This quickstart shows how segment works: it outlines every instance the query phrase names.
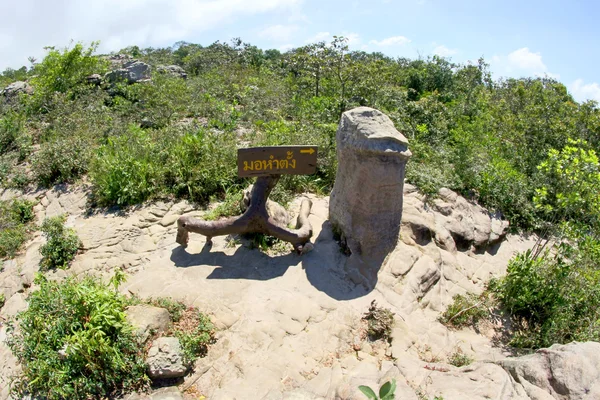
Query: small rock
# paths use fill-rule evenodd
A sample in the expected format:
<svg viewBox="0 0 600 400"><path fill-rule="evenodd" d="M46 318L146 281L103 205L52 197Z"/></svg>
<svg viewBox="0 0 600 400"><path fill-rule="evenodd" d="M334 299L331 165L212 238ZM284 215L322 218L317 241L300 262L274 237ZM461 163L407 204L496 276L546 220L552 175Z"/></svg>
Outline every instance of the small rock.
<svg viewBox="0 0 600 400"><path fill-rule="evenodd" d="M148 374L151 379L158 379L175 378L184 376L187 371L188 367L184 362L183 357L183 352L178 338L172 337L162 337L155 340L149 350L147 358L147 362L149 369Z"/></svg>

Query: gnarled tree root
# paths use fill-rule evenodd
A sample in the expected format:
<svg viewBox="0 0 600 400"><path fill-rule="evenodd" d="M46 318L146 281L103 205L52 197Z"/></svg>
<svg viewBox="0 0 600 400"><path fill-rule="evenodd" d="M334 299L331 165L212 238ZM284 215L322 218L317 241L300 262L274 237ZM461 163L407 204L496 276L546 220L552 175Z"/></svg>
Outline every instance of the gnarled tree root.
<svg viewBox="0 0 600 400"><path fill-rule="evenodd" d="M302 201L296 229L290 229L286 227L277 225L269 216L266 209L267 199L271 191L279 179L280 175L271 175L264 177L259 177L253 187L249 207L241 216L224 219L217 221L205 221L190 217L179 217L178 222L178 228L176 242L185 248L189 239L189 232L198 233L206 236L208 245L212 242L212 237L232 234L261 233L269 235L291 243L297 252L301 253L305 245L309 242L313 232L308 218L313 203L307 198Z"/></svg>

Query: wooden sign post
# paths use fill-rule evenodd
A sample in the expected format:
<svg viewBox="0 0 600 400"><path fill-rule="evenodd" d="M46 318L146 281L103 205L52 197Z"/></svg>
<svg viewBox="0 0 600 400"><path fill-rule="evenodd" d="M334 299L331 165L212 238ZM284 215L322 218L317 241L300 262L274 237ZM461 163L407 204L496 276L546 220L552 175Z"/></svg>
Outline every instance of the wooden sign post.
<svg viewBox="0 0 600 400"><path fill-rule="evenodd" d="M301 206L296 229L291 229L285 226L278 225L268 214L266 207L268 196L277 183L282 174L311 174L316 172L317 156L317 146L276 146L238 149L238 177L258 177L252 189L249 207L241 216L228 218L216 221L205 221L189 217L179 217L178 222L178 228L176 240L182 247L187 247L190 232L199 233L207 237L207 245L212 244L211 237L231 234L262 233L273 236L285 241L290 242L298 253L303 253L309 250L312 246L306 246L312 236L312 227L308 219L312 205L310 199L303 199Z"/></svg>
<svg viewBox="0 0 600 400"><path fill-rule="evenodd" d="M318 146L278 146L274 147L262 147L238 149L238 177L253 177L284 174L305 175L316 173L317 157Z"/></svg>

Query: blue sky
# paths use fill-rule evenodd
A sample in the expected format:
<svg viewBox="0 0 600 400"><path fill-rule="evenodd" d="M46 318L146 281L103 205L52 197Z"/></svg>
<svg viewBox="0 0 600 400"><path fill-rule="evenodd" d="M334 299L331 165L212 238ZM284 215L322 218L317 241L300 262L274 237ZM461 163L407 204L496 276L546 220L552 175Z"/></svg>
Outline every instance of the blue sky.
<svg viewBox="0 0 600 400"><path fill-rule="evenodd" d="M283 50L318 40L330 40L332 35L343 35L349 38L351 48L382 52L391 56L424 57L434 54L450 57L453 61L463 63L483 56L490 65L495 78L550 75L564 83L577 100L594 99L600 101L600 55L598 51L600 3L587 1L403 0L340 1L294 0L108 0L93 2L74 0L22 0L17 3L0 0L0 15L4 16L0 29L0 68L26 66L28 56L43 57L43 47L49 45L64 47L72 40L87 42L100 39L102 52L115 51L128 45L161 47L182 40L207 45L215 41L239 37L262 48L277 48Z"/></svg>

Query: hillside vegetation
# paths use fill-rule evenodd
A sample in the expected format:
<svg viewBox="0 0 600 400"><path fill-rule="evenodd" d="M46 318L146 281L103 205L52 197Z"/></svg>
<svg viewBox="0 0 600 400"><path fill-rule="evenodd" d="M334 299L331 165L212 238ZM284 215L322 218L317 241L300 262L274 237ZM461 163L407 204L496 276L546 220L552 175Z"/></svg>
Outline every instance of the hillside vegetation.
<svg viewBox="0 0 600 400"><path fill-rule="evenodd" d="M145 82L91 83L87 76L106 73L116 67L109 57L95 55L97 43L87 47L79 43L66 49L48 48L47 57L27 68L5 70L0 77L0 88L18 80L28 80L35 93L0 99L0 186L23 188L87 180L92 184L94 206L133 205L152 198L179 197L203 204L213 199L232 200L248 182L236 175L236 148L245 146L311 144L320 146L317 174L284 178L277 194L281 200L296 192L309 191L328 194L336 177L335 134L341 112L360 105L373 107L386 113L409 139L413 156L407 169L407 180L432 197L443 186L454 190L504 216L514 229L537 232L542 237L539 247L511 262L507 278L495 284L496 296L513 312L525 339L514 343L534 347L560 341L600 339L599 198L600 169L596 151L600 137L600 112L595 102L576 103L562 83L550 78L493 79L483 58L474 65L461 65L437 56L425 59L390 58L383 54L349 50L344 37L337 37L330 43L316 43L282 53L276 50L262 50L235 38L231 43L217 42L209 46L181 42L168 49L128 47L118 53L150 64L153 78ZM158 65L179 65L188 74L187 79L158 71ZM554 249L549 243L564 243Z"/></svg>

